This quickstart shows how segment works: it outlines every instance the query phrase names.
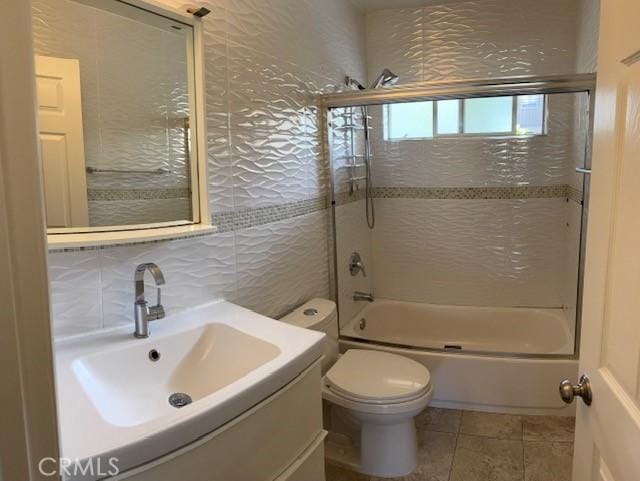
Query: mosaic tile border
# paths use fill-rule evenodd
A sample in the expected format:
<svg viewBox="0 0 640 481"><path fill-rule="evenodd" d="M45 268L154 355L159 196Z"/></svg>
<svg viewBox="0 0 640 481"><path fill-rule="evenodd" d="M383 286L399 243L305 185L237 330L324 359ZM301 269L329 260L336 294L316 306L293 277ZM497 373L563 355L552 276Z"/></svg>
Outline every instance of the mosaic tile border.
<svg viewBox="0 0 640 481"><path fill-rule="evenodd" d="M373 197L391 199L395 198L412 199L453 200L537 199L554 198L566 198L578 203L582 203L582 192L567 184L556 184L558 185L538 186L481 187L437 187L433 188L413 187L373 187ZM341 205L362 200L364 196L364 190L360 190L352 195L345 193L336 194L336 205Z"/></svg>
<svg viewBox="0 0 640 481"><path fill-rule="evenodd" d="M348 192L341 192L335 194L335 205L342 205L350 203L359 201L365 198L365 189L360 189L351 194Z"/></svg>
<svg viewBox="0 0 640 481"><path fill-rule="evenodd" d="M579 204L582 204L583 200L583 193L581 190L577 189L571 185L567 186L568 190L568 194L567 197L571 200Z"/></svg>
<svg viewBox="0 0 640 481"><path fill-rule="evenodd" d="M326 196L320 197L276 205L212 214L212 223L218 227L218 232L225 232L234 231L267 224L301 216L326 209L328 205Z"/></svg>
<svg viewBox="0 0 640 481"><path fill-rule="evenodd" d="M328 203L326 195L315 198L258 208L212 214L212 224L216 227L216 231L199 234L188 234L162 239L105 245L64 248L52 248L48 250L49 254L99 250L147 244L155 244L179 240L205 237L245 229L251 227L268 224L297 217L327 209Z"/></svg>
<svg viewBox="0 0 640 481"><path fill-rule="evenodd" d="M88 201L111 201L134 200L147 200L164 199L187 198L191 198L191 191L187 188L175 188L171 189L90 189L87 191Z"/></svg>
<svg viewBox="0 0 640 481"><path fill-rule="evenodd" d="M177 235L173 237L161 239L146 240L122 243L117 243L106 245L101 245L85 246L65 248L51 248L47 250L49 254L67 253L87 251L94 251L103 250L121 247L127 247L150 244L155 244L173 241L206 237L219 233L216 229L215 231L198 234L193 234Z"/></svg>
<svg viewBox="0 0 640 481"><path fill-rule="evenodd" d="M315 198L256 208L212 214L212 224L217 227L216 231L202 234L182 235L165 239L98 246L92 246L56 249L49 249L49 253L56 253L98 250L145 244L153 244L190 238L203 237L245 229L289 219L324 210L328 207L328 197L323 196ZM418 188L378 187L373 189L374 198L442 199L455 199L462 200L560 198L567 198L578 203L582 202L582 192L569 185L562 184L547 186L489 187L474 187ZM361 200L365 197L363 188L350 195L346 192L336 194L336 205L341 205ZM181 189L165 189L175 191Z"/></svg>
<svg viewBox="0 0 640 481"><path fill-rule="evenodd" d="M568 185L551 185L549 186L525 186L503 187L466 187L462 188L456 187L430 188L406 188L384 187L374 188L373 193L375 198L403 198L426 199L461 200L519 199L560 198L568 196Z"/></svg>

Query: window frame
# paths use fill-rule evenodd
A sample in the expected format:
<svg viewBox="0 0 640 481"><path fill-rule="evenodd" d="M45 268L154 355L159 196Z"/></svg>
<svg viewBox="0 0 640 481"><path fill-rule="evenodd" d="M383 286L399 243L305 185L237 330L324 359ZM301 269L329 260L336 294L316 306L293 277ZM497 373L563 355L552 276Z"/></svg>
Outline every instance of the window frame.
<svg viewBox="0 0 640 481"><path fill-rule="evenodd" d="M421 102L432 102L432 137L391 137L391 104L384 104L384 140L391 142L402 142L402 141L456 138L528 138L548 135L547 127L548 121L548 107L549 95L545 94L531 94L533 95L543 95L542 124L542 129L541 133L532 133L517 135L518 107L518 98L526 95L498 96L497 97L512 97L512 128L510 132L498 132L464 133L465 107L465 98L457 99L441 99L425 100ZM458 132L442 134L438 132L438 100L458 100ZM483 98L493 98L491 97L480 97Z"/></svg>

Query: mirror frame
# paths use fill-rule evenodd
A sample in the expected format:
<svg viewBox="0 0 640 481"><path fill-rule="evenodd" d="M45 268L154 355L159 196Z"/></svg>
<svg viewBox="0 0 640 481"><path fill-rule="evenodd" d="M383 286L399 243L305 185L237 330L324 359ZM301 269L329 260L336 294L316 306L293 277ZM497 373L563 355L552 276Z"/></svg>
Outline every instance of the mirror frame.
<svg viewBox="0 0 640 481"><path fill-rule="evenodd" d="M194 113L189 119L194 125L195 140L192 145L195 150L197 161L191 163L191 184L193 221L181 221L147 224L100 227L93 228L91 232L63 231L59 229L47 229L48 250L79 248L107 245L136 243L200 235L217 230L211 223L208 198L207 137L205 102L204 40L202 20L186 12L170 8L154 0L108 0L108 1L134 7L146 12L164 17L192 28L192 41L193 62L188 63L189 84L194 88L189 100L190 111ZM105 10L105 0L74 0L79 2Z"/></svg>

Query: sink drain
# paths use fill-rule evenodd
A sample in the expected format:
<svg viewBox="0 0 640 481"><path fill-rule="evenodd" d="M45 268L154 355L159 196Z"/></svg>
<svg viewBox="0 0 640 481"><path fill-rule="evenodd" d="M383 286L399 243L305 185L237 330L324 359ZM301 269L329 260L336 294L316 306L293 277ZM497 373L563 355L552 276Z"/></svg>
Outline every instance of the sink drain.
<svg viewBox="0 0 640 481"><path fill-rule="evenodd" d="M169 401L170 405L176 408L181 408L192 403L192 398L188 394L182 393L174 393L169 397Z"/></svg>

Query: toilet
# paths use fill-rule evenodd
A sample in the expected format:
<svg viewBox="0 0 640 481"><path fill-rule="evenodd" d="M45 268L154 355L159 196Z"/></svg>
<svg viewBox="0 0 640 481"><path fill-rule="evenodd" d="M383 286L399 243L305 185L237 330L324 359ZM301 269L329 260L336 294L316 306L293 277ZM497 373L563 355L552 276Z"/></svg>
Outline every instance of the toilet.
<svg viewBox="0 0 640 481"><path fill-rule="evenodd" d="M359 446L360 452L359 471L367 475L387 477L405 476L413 471L417 464L417 441L414 417L426 408L433 392L428 368L406 357L381 351L355 349L349 350L340 356L338 352L339 331L336 306L334 302L324 299L312 299L280 320L301 327L326 333L324 357L322 363L323 400L342 409L359 424Z"/></svg>

